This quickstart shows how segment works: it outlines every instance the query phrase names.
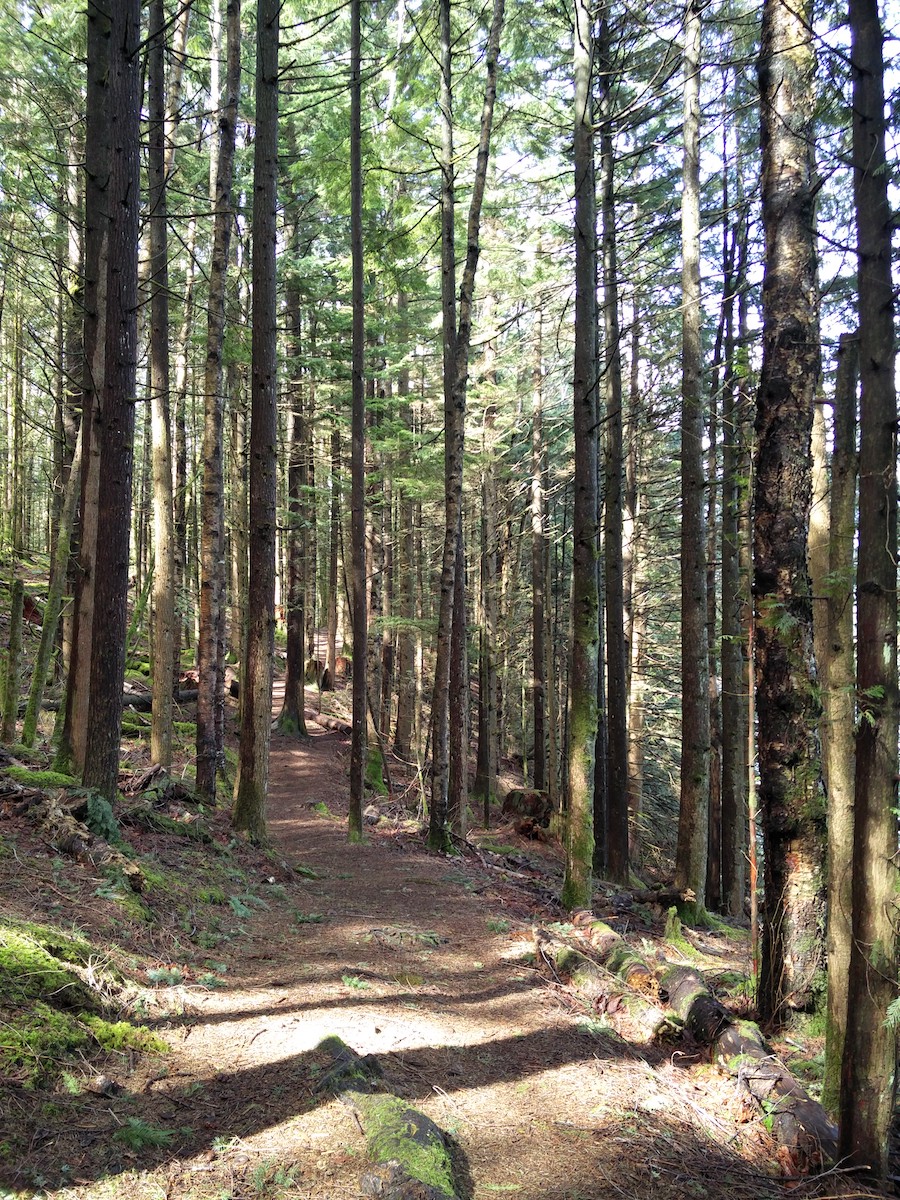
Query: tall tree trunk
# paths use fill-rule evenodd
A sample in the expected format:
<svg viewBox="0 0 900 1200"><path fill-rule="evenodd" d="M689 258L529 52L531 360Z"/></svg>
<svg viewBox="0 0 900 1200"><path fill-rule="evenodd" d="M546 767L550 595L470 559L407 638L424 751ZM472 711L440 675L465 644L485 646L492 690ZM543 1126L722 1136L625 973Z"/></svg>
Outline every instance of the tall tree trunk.
<svg viewBox="0 0 900 1200"><path fill-rule="evenodd" d="M843 1049L848 1020L848 995L852 942L852 881L856 703L855 698L854 615L853 594L857 464L856 427L859 347L857 337L845 334L841 338L834 398L834 420L830 483L828 555L823 579L814 582L816 594L824 600L813 613L825 624L824 652L818 663L823 705L822 730L823 762L828 792L828 888L826 954L828 972L825 1061L821 1103L832 1116L839 1113Z"/></svg>
<svg viewBox="0 0 900 1200"><path fill-rule="evenodd" d="M351 743L349 833L351 841L361 840L363 835L364 786L367 755L367 643L365 513L365 306L362 216L363 193L361 131L361 57L360 0L351 0L351 62L350 181L352 288L352 406L351 429L351 594L353 639L352 710L352 739Z"/></svg>
<svg viewBox="0 0 900 1200"><path fill-rule="evenodd" d="M304 555L307 459L306 421L301 376L301 357L302 353L300 295L295 283L291 281L287 286L286 317L290 332L293 370L290 386L290 410L288 416L287 457L287 499L286 530L287 547L286 654L283 704L276 723L280 733L307 737L304 708L305 692L305 559ZM298 250L295 230L294 251Z"/></svg>
<svg viewBox="0 0 900 1200"><path fill-rule="evenodd" d="M721 641L720 656L722 676L721 725L722 885L724 910L731 916L743 915L746 889L746 802L748 726L744 666L747 597L741 587L741 512L748 495L746 456L746 421L736 360L734 299L737 291L743 288L746 251L746 220L742 214L735 271L726 281L722 418L723 437L721 543Z"/></svg>
<svg viewBox="0 0 900 1200"><path fill-rule="evenodd" d="M409 761L411 756L415 703L415 637L413 628L416 612L414 541L414 503L406 488L400 485L398 498L397 559L397 583L400 624L397 636L397 709L394 743L394 751L401 759ZM413 424L409 399L410 375L408 367L403 365L398 380L399 417L406 435L407 453L402 457L407 465L412 459ZM408 344L407 295L400 291L397 303L401 349L405 350Z"/></svg>
<svg viewBox="0 0 900 1200"><path fill-rule="evenodd" d="M99 481L99 431L96 416L105 370L106 261L108 256L107 189L110 131L109 21L104 10L94 2L87 9L87 77L85 139L84 264L84 313L81 420L84 427L78 559L70 663L67 677L65 707L54 766L58 770L80 774L84 766L89 714L89 705L97 536L97 492Z"/></svg>
<svg viewBox="0 0 900 1200"><path fill-rule="evenodd" d="M340 482L341 476L340 431L335 420L332 426L330 442L329 532L328 572L327 579L327 636L326 671L331 689L335 687L337 667L338 599L339 587L338 567L340 532L341 492Z"/></svg>
<svg viewBox="0 0 900 1200"><path fill-rule="evenodd" d="M702 22L699 0L687 0L685 21L684 78L684 172L681 209L683 266L682 279L681 542L682 717L681 791L675 877L677 888L692 893L697 913L704 909L708 850L710 750L705 504L705 475L703 457L703 409L701 393L700 194L700 85Z"/></svg>
<svg viewBox="0 0 900 1200"><path fill-rule="evenodd" d="M464 428L465 414L455 412L453 406L453 374L456 358L455 164L453 130L452 55L451 0L439 0L440 41L441 183L441 287L444 441L444 491L445 509L444 544L440 584L435 672L432 696L432 783L429 816L429 844L433 850L449 848L448 814L450 715L449 697L454 586L462 497Z"/></svg>
<svg viewBox="0 0 900 1200"><path fill-rule="evenodd" d="M259 0L257 20L256 131L254 153L251 428L249 476L249 549L248 626L244 667L239 758L232 822L236 830L246 831L253 840L262 841L266 835L265 813L271 725L275 574L277 409L277 320L276 273L278 149L278 53L281 0Z"/></svg>
<svg viewBox="0 0 900 1200"><path fill-rule="evenodd" d="M106 277L101 279L104 371L97 412L99 456L93 621L90 663L89 721L82 781L110 800L116 796L125 662L129 568L129 543L136 383L140 153L140 0L124 0L109 10L108 90L110 145L107 181Z"/></svg>
<svg viewBox="0 0 900 1200"><path fill-rule="evenodd" d="M198 695L196 715L196 789L199 796L214 802L216 794L216 777L225 751L220 736L224 698L224 679L222 673L226 563L225 548L223 347L225 330L226 282L233 217L232 194L237 116L240 87L240 0L229 0L227 8L227 65L224 103L220 108L214 203L214 223L207 314L206 354L204 376L203 479L201 496L200 611L198 650ZM243 670L242 676L245 692L250 681Z"/></svg>
<svg viewBox="0 0 900 1200"><path fill-rule="evenodd" d="M498 675L497 666L498 624L498 558L496 522L498 499L495 439L496 405L488 403L483 414L481 500L480 609L478 718L478 736L475 779L472 792L482 801L482 820L486 829L489 825L491 804L497 799L498 783ZM486 349L486 377L493 371L494 344L490 343Z"/></svg>
<svg viewBox="0 0 900 1200"><path fill-rule="evenodd" d="M627 884L629 865L627 782L628 773L627 684L624 596L623 523L623 477L624 473L623 400L614 174L614 82L611 39L606 8L600 18L598 45L601 75L600 177L603 291L603 329L606 401L603 513L604 517L603 574L605 620L607 753L605 855L607 877L616 882Z"/></svg>
<svg viewBox="0 0 900 1200"><path fill-rule="evenodd" d="M897 1022L889 1017L889 1006L897 1004L898 958L897 911L898 668L897 659L897 408L891 243L892 223L885 144L883 35L876 0L850 0L851 54L853 69L853 150L857 243L861 399L860 412L857 692L862 714L857 726L852 899L852 946L848 1002L853 1018L846 1032L841 1100L841 1150L883 1180L888 1178L889 1133L894 1114L897 1084Z"/></svg>
<svg viewBox="0 0 900 1200"><path fill-rule="evenodd" d="M547 679L546 620L547 559L544 503L546 490L547 460L543 429L544 372L542 328L543 314L539 307L535 315L532 378L531 517L532 636L533 771L533 785L536 790L545 790L547 786L546 683Z"/></svg>
<svg viewBox="0 0 900 1200"><path fill-rule="evenodd" d="M820 366L814 216L815 183L813 165L816 93L811 0L790 7L781 0L765 0L758 67L762 134L762 210L766 244L763 296L763 354L756 414L757 445L754 503L755 669L758 734L759 806L765 852L765 897L759 1003L764 1019L783 1019L785 1008L810 1004L822 962L824 915L824 804L815 731L817 707L812 687L812 610L806 555L810 499L810 434Z"/></svg>
<svg viewBox="0 0 900 1200"><path fill-rule="evenodd" d="M172 714L173 710L175 595L174 518L169 379L169 297L166 158L165 17L163 0L151 0L150 11L151 39L148 64L149 140L148 160L150 219L150 350L154 553L153 598L151 759L168 771L172 758Z"/></svg>
<svg viewBox="0 0 900 1200"><path fill-rule="evenodd" d="M450 0L441 0L442 119L444 128L441 156L442 184L442 306L444 325L445 517L432 720L432 789L428 842L433 850L448 848L449 729L449 706L454 608L459 605L455 584L462 527L462 495L464 435L475 277L480 253L480 223L487 173L497 80L497 70L505 0L494 0L485 58L486 81L483 98L478 149L467 223L466 254L460 287L457 325L451 330L456 309L450 302L455 274L455 255L453 251L453 179L450 29Z"/></svg>
<svg viewBox="0 0 900 1200"><path fill-rule="evenodd" d="M591 88L593 53L591 11L585 0L575 0L574 47L575 288L575 324L573 429L575 442L572 589L572 617L566 829L566 869L561 901L569 910L591 906L594 841L593 818L595 751L598 723L599 634L598 537L597 369L595 354L597 255Z"/></svg>

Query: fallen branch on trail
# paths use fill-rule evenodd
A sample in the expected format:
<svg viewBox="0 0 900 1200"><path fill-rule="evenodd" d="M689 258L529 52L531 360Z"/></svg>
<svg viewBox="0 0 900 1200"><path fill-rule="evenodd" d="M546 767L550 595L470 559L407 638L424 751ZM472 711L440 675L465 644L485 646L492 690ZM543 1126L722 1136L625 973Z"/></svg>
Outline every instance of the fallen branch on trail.
<svg viewBox="0 0 900 1200"><path fill-rule="evenodd" d="M736 1080L763 1109L779 1144L787 1149L798 1165L820 1166L837 1158L837 1130L820 1104L812 1099L767 1045L756 1023L737 1019L714 997L697 969L665 962L651 965L607 924L580 913L570 937L555 936L539 929L534 931L538 963L550 964L558 982L564 982L589 1009L613 1014L623 1008L651 1040L677 1025L687 1030L699 1044L710 1047L713 1061ZM611 976L620 982L619 995L610 983Z"/></svg>
<svg viewBox="0 0 900 1200"><path fill-rule="evenodd" d="M326 729L348 737L352 735L352 727L350 723L341 719L318 712L312 709L306 708L304 712L306 720L312 721Z"/></svg>
<svg viewBox="0 0 900 1200"><path fill-rule="evenodd" d="M382 1087L382 1071L374 1056L360 1056L337 1036L331 1036L323 1040L316 1049L331 1056L333 1064L320 1083L319 1090L332 1092L353 1109L366 1139L368 1154L383 1170L363 1176L360 1187L364 1195L378 1196L383 1200L460 1200L454 1182L454 1167L446 1136L431 1119Z"/></svg>

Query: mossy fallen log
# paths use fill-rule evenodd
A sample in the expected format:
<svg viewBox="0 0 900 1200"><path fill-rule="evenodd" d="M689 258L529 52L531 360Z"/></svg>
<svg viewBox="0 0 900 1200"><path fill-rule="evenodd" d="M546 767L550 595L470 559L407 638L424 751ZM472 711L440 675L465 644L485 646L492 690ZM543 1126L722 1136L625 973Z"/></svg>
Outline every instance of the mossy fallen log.
<svg viewBox="0 0 900 1200"><path fill-rule="evenodd" d="M362 1193L388 1200L460 1200L454 1182L454 1164L446 1136L432 1120L399 1097L382 1089L382 1071L374 1056L361 1056L339 1038L333 1035L323 1040L316 1049L331 1056L333 1065L320 1081L319 1090L332 1092L355 1111L366 1140L369 1158L382 1169L365 1175L361 1181Z"/></svg>
<svg viewBox="0 0 900 1200"><path fill-rule="evenodd" d="M644 993L642 988L635 990L630 982L626 966L620 974L577 949L570 941L538 929L535 933L538 969L572 989L578 998L592 1011L611 1015L623 1010L637 1027L643 1040L650 1041L660 1037L671 1022L667 1014Z"/></svg>
<svg viewBox="0 0 900 1200"><path fill-rule="evenodd" d="M820 1104L812 1100L766 1043L757 1025L749 1021L735 1019L711 993L700 973L687 966L668 965L659 972L660 987L670 1007L696 1039L711 1048L715 1062L738 1081L759 1103L770 1120L773 1133L781 1145L813 1164L837 1159L837 1130Z"/></svg>
<svg viewBox="0 0 900 1200"><path fill-rule="evenodd" d="M572 940L558 939L538 930L535 935L539 958L550 953L557 972L594 1008L604 988L604 971L616 975L629 989L628 1012L641 1011L635 1001L651 996L662 1019L656 1028L650 1021L651 1037L674 1023L682 1025L701 1044L710 1047L715 1064L732 1076L759 1103L776 1139L800 1162L816 1167L837 1158L837 1130L820 1104L813 1100L767 1045L757 1025L749 1021L735 1019L711 993L699 971L672 963L650 964L609 926L586 913L576 915ZM584 952L572 945L576 938Z"/></svg>

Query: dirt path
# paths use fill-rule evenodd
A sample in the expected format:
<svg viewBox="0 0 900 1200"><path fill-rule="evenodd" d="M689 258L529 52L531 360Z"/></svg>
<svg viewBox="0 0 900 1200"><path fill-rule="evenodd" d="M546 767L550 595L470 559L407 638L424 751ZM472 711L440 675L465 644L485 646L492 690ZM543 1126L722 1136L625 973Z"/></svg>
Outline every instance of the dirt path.
<svg viewBox="0 0 900 1200"><path fill-rule="evenodd" d="M346 836L348 742L311 724L309 741L273 738L268 820L279 854L316 872L300 886L296 920L288 927L263 915L253 925L252 945L235 961L228 991L210 991L201 1001L180 1045L180 1071L197 1082L196 1112L210 1127L209 1148L170 1167L167 1196L289 1196L356 1200L365 1166L362 1134L350 1110L316 1090L326 1061L314 1050L323 1037L335 1033L361 1054L377 1055L389 1087L422 1109L458 1142L464 1177L462 1191L474 1200L503 1194L533 1200L765 1195L771 1184L726 1144L734 1127L688 1098L693 1088L681 1066L691 1059L630 1046L567 1011L516 953L527 938L526 904L511 902L502 879L467 863L426 854L414 838L375 830L366 845L352 846ZM713 1107L739 1109L738 1099L722 1087ZM219 1192L202 1191L202 1171L214 1172Z"/></svg>
<svg viewBox="0 0 900 1200"><path fill-rule="evenodd" d="M532 925L557 920L558 863L553 848L525 842L518 858L484 851L451 858L429 854L399 802L382 803L386 814L361 846L347 841L349 742L311 722L308 740L273 736L267 816L274 854L233 841L225 807L210 814L213 841L190 840L177 822L199 815L173 806L168 833L132 822L127 833L148 877L148 909L143 920L91 862L53 857L26 816L8 817L0 863L0 892L16 902L19 919L79 923L97 946L114 945L114 956L135 983L131 1011L158 1029L172 1047L164 1056L110 1052L98 1077L93 1062L69 1060L69 1076L33 1091L19 1079L0 1079L0 1200L290 1200L358 1200L367 1166L363 1134L353 1112L319 1085L332 1060L316 1047L335 1034L361 1055L376 1055L388 1088L428 1114L456 1142L461 1200L509 1196L524 1200L764 1200L781 1195L760 1114L684 1040L651 1048L629 1039L623 1019L574 1010L564 992L543 980L522 954L533 947ZM617 926L641 946L640 922L626 912Z"/></svg>

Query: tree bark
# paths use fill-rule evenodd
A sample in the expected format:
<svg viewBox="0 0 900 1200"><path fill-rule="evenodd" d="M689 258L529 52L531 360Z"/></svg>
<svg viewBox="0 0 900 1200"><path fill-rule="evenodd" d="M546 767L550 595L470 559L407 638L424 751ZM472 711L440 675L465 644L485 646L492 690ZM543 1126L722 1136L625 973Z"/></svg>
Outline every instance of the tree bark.
<svg viewBox="0 0 900 1200"><path fill-rule="evenodd" d="M855 698L854 611L853 592L857 465L856 426L859 347L857 337L844 334L841 338L834 398L833 444L830 479L828 559L826 577L815 586L822 599L818 611L825 626L824 652L818 663L823 703L822 728L823 761L828 793L828 891L826 941L826 956L828 971L825 1062L822 1092L822 1103L833 1116L839 1113L843 1050L848 1018L848 990L852 944L852 881L856 703Z"/></svg>
<svg viewBox="0 0 900 1200"><path fill-rule="evenodd" d="M607 758L606 777L606 827L604 831L606 875L613 881L627 884L629 869L628 806L628 714L624 595L623 520L624 447L623 432L623 398L614 168L614 132L612 47L606 9L602 11L597 50L601 74L600 182L601 206L603 298L603 354L606 397L603 512L603 577L605 617Z"/></svg>
<svg viewBox="0 0 900 1200"><path fill-rule="evenodd" d="M860 706L856 745L852 903L852 947L848 992L849 1022L845 1042L841 1102L841 1150L887 1181L889 1144L897 1090L897 1021L888 1015L898 996L898 849L897 792L898 769L897 558L897 404L895 366L895 333L891 251L894 216L891 212L885 144L883 34L876 0L850 0L851 54L853 74L853 153L857 240L860 377L859 537L857 584L857 692Z"/></svg>
<svg viewBox="0 0 900 1200"><path fill-rule="evenodd" d="M592 893L594 772L598 720L599 634L598 537L597 366L595 356L596 303L596 208L592 132L591 86L593 51L590 7L584 0L575 0L574 55L575 104L574 120L575 214L575 334L573 427L575 447L572 588L572 618L566 835L566 870L561 900L567 909L590 907Z"/></svg>
<svg viewBox="0 0 900 1200"><path fill-rule="evenodd" d="M822 963L824 915L824 808L815 725L818 713L813 691L812 610L806 555L810 499L810 433L820 367L814 214L815 182L813 164L816 95L810 0L791 8L780 0L765 0L758 67L762 134L762 206L766 251L763 291L763 355L756 414L757 445L754 502L754 559L756 704L758 720L759 803L765 854L765 898L759 1002L764 1020L783 1019L785 1008L810 1005Z"/></svg>
<svg viewBox="0 0 900 1200"><path fill-rule="evenodd" d="M223 760L224 749L220 735L224 704L223 647L226 568L225 546L223 349L225 329L226 283L233 216L232 191L241 66L240 61L241 25L240 0L229 0L227 7L227 62L224 103L220 109L214 202L214 220L207 313L206 356L204 374L203 472L200 532L200 601L198 654L198 700L196 714L196 789L199 796L215 801L217 772ZM240 631L232 629L232 636L240 640Z"/></svg>
<svg viewBox="0 0 900 1200"><path fill-rule="evenodd" d="M104 358L103 381L95 414L99 445L94 595L90 658L89 717L82 782L112 801L117 789L123 680L125 667L137 347L138 260L140 160L140 0L124 0L109 10L108 95L110 140L106 192L106 277L101 279L99 352Z"/></svg>
<svg viewBox="0 0 900 1200"><path fill-rule="evenodd" d="M696 0L687 0L685 22L684 76L684 179L682 193L682 306L681 531L682 725L681 788L675 875L676 888L693 894L698 913L705 907L709 812L710 750L705 501L705 475L703 459L703 409L701 391L700 196L700 62L702 29L701 6Z"/></svg>
<svg viewBox="0 0 900 1200"><path fill-rule="evenodd" d="M169 375L169 288L166 150L166 98L165 75L166 24L163 0L152 0L149 14L151 33L148 61L149 144L148 157L150 224L150 348L154 567L152 591L153 634L152 641L153 702L151 732L151 760L167 770L171 765L174 673L175 577L173 483Z"/></svg>
<svg viewBox="0 0 900 1200"><path fill-rule="evenodd" d="M353 841L362 840L365 775L367 755L367 683L366 674L367 644L365 512L365 309L362 218L363 188L361 152L361 87L360 0L351 0L351 64L350 179L352 290L352 404L351 431L351 593L353 638L352 729L350 775L349 837Z"/></svg>
<svg viewBox="0 0 900 1200"><path fill-rule="evenodd" d="M276 263L278 148L278 60L280 0L260 0L257 18L256 135L254 151L252 349L251 420L249 479L249 541L250 545L247 642L244 663L239 759L232 824L258 842L266 838L265 805L267 788L271 724L276 531L277 341Z"/></svg>

